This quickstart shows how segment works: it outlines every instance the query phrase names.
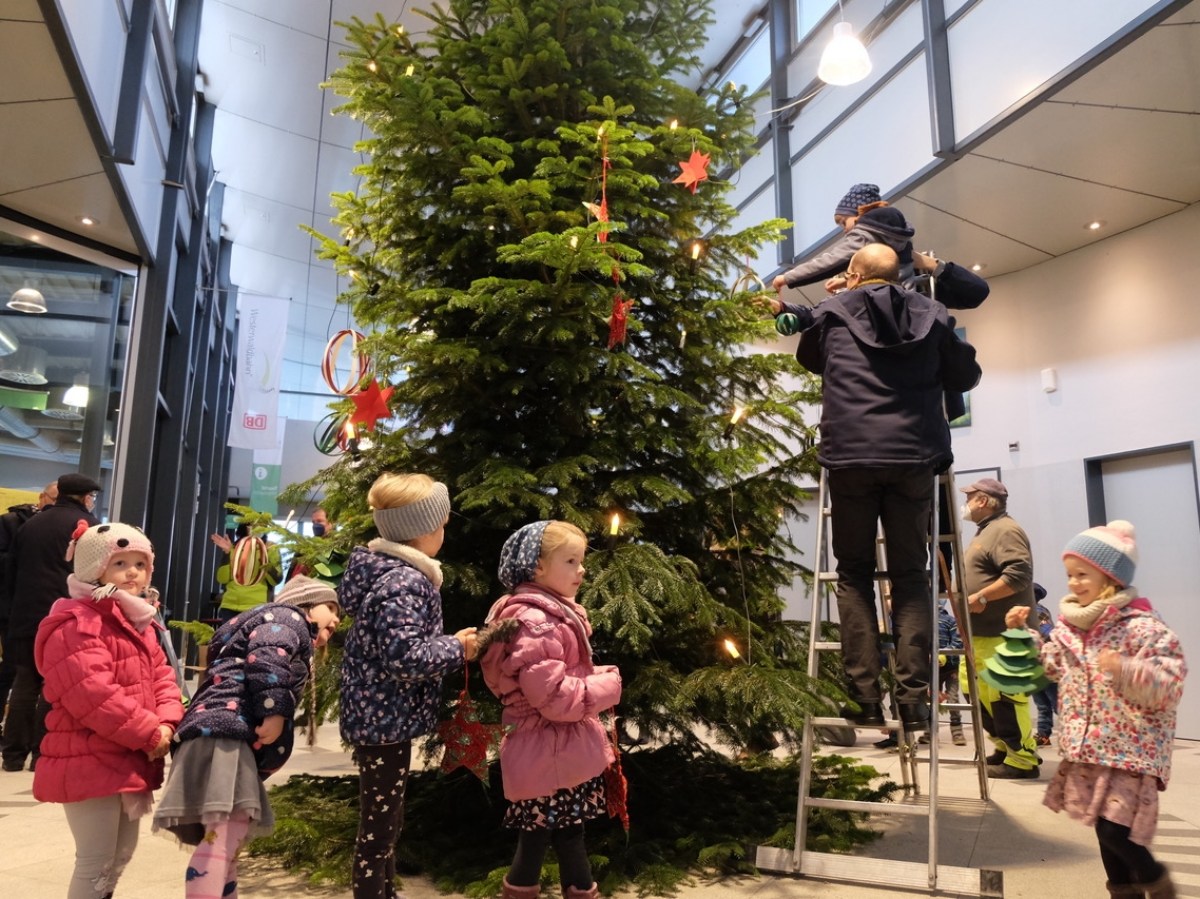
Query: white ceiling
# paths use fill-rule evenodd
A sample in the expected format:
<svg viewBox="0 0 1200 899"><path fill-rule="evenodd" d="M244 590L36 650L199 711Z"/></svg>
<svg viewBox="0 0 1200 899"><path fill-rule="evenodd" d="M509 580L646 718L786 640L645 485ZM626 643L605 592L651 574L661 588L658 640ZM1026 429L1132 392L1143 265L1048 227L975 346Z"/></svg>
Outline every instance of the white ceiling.
<svg viewBox="0 0 1200 899"><path fill-rule="evenodd" d="M911 190L902 205L923 246L963 263L983 262L985 277L1019 270L1182 209L1200 198L1200 0L1196 0ZM331 22L382 15L420 32L426 21L411 11L426 0L205 0L200 51L203 95L217 107L213 154L218 179L226 185L222 224L234 247L232 278L242 290L292 299L285 389L325 393L317 373L320 351L332 330L345 326L345 311L334 311L338 285L330 264L317 259L303 224L329 233L329 193L356 189L354 144L362 135L356 122L331 114L339 99L318 87L338 65L343 31ZM80 204L102 210L94 238L117 249L135 250L74 105L35 0L6 0L0 27L0 205L77 233ZM747 17L762 7L762 0L716 0L718 21L704 64L713 65L744 30ZM1096 218L1106 223L1098 232L1084 226Z"/></svg>

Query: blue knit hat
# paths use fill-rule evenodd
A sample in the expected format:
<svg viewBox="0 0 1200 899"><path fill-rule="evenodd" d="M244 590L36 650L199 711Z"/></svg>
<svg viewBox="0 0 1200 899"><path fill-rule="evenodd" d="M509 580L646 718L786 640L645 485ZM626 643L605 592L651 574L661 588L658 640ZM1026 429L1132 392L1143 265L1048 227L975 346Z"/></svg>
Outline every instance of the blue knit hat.
<svg viewBox="0 0 1200 899"><path fill-rule="evenodd" d="M517 585L533 579L541 554L542 540L546 529L551 522L547 519L526 525L515 532L505 541L501 551L498 573L499 579L506 589L514 589Z"/></svg>
<svg viewBox="0 0 1200 899"><path fill-rule="evenodd" d="M1115 520L1102 527L1096 527L1086 530L1070 540L1063 551L1063 558L1076 557L1093 566L1125 588L1131 583L1135 572L1138 556L1136 547L1134 526L1126 520Z"/></svg>
<svg viewBox="0 0 1200 899"><path fill-rule="evenodd" d="M839 201L835 210L835 215L854 216L858 214L859 207L882 200L879 187L875 184L865 183L860 183L852 186L843 198Z"/></svg>

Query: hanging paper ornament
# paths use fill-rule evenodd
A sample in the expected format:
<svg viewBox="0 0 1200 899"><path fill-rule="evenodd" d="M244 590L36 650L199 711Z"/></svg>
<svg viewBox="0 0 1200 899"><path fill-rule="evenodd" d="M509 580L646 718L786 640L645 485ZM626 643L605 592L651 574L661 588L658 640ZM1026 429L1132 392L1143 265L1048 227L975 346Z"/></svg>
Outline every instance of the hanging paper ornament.
<svg viewBox="0 0 1200 899"><path fill-rule="evenodd" d="M351 397L356 410L350 414L348 421L350 425L364 424L369 431L375 431L377 420L389 418L393 415L387 403L395 389L391 386L381 389L377 381L372 379L366 389Z"/></svg>
<svg viewBox="0 0 1200 899"><path fill-rule="evenodd" d="M627 333L628 314L635 301L624 299L619 292L614 295L612 310L609 320L609 329L608 350L625 343Z"/></svg>
<svg viewBox="0 0 1200 899"><path fill-rule="evenodd" d="M630 826L630 820L628 812L628 783L622 769L616 719L614 715L611 725L610 741L614 752L614 760L603 772L606 796L606 805L609 816L620 820L624 830L628 833Z"/></svg>
<svg viewBox="0 0 1200 899"><path fill-rule="evenodd" d="M348 424L348 415L337 412L331 412L319 421L314 429L313 445L319 453L329 456L335 456L345 452L348 446L347 428Z"/></svg>
<svg viewBox="0 0 1200 899"><path fill-rule="evenodd" d="M709 178L707 168L711 159L710 154L703 154L694 149L689 159L680 163L682 173L671 183L680 183L689 188L694 195L700 182Z"/></svg>
<svg viewBox="0 0 1200 899"><path fill-rule="evenodd" d="M459 767L465 768L486 784L489 754L494 747L498 747L504 728L499 724L490 724L483 721L478 708L470 696L467 684L467 667L464 665L464 685L454 705L454 711L450 718L438 725L437 732L444 746L441 771L447 774Z"/></svg>
<svg viewBox="0 0 1200 899"><path fill-rule="evenodd" d="M347 329L339 331L331 337L325 348L321 366L322 377L330 390L339 395L348 396L358 389L363 380L370 376L373 368L370 358L365 354L358 351L358 344L365 339L365 335L357 331ZM338 368L339 358L343 350L348 348L350 355L349 375L345 382L338 382Z"/></svg>
<svg viewBox="0 0 1200 899"><path fill-rule="evenodd" d="M230 565L231 579L238 585L247 587L256 585L264 578L269 562L268 546L261 537L247 535L236 542L230 550Z"/></svg>
<svg viewBox="0 0 1200 899"><path fill-rule="evenodd" d="M985 683L1004 694L1015 695L1031 694L1043 688L1049 683L1039 659L1039 652L1035 644L1033 634L1024 628L1010 628L1001 634L1005 641L986 662L980 677Z"/></svg>

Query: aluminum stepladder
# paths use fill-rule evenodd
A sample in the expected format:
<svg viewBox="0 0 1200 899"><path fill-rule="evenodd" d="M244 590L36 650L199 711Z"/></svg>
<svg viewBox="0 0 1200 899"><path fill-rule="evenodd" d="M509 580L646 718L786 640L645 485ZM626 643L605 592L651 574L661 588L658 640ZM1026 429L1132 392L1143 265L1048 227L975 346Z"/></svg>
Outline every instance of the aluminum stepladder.
<svg viewBox="0 0 1200 899"><path fill-rule="evenodd" d="M1003 877L1000 871L942 865L938 864L938 772L939 762L936 691L938 687L937 640L938 599L943 575L936 550L939 544L951 545L957 572L962 572L963 557L959 527L955 515L950 535L938 535L939 506L945 496L954 497L953 475L949 472L931 479L933 499L929 538L931 610L935 649L930 658L930 706L933 719L928 746L929 786L926 796L921 797L918 781L918 733L907 733L898 720L887 718L885 728L896 733L900 746L900 762L905 798L897 803L832 799L810 796L816 727L841 727L878 730L878 725L861 726L840 717L808 717L804 727L797 806L796 837L792 850L758 846L755 866L764 870L813 878L1003 899ZM815 807L873 814L925 817L928 831L928 859L925 863L811 851L805 848L808 830L808 811ZM814 577L812 584L808 676L819 677L819 652L840 650L840 643L821 641L822 603L836 582L836 573L830 569L829 496L826 471L821 472ZM948 707L970 712L975 755L973 759L946 760L975 765L979 773L980 809L987 800L986 754L970 642L969 616L963 591L947 584L947 591L960 627L964 649L952 651L961 655L968 672L968 701ZM882 562L877 565L876 582L888 588L887 570ZM881 615L885 636L890 629L890 615ZM889 653L888 668L894 661Z"/></svg>

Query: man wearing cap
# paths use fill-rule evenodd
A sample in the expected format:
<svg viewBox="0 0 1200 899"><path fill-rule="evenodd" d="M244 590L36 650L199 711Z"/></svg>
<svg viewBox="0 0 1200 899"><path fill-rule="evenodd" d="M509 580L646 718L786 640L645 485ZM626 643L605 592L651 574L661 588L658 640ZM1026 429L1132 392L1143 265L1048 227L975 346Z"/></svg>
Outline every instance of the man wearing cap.
<svg viewBox="0 0 1200 899"><path fill-rule="evenodd" d="M88 475L73 473L63 475L57 479L57 500L36 514L18 530L13 541L8 570L12 601L5 652L12 653L16 668L0 750L0 766L6 771L20 771L29 757L31 770L36 763L41 739L45 732L44 719L46 707L38 705L43 681L34 664L33 647L38 627L54 602L67 594L66 580L74 566L64 558L71 536L80 520L90 527L101 523L91 512L101 485Z"/></svg>
<svg viewBox="0 0 1200 899"><path fill-rule="evenodd" d="M982 714L982 724L997 749L987 758L988 777L1015 779L1039 777L1039 760L1031 721L1029 696L1003 694L979 678L987 662L1004 643L1005 615L1014 606L1034 607L1032 554L1027 534L1007 512L1008 491L1004 484L994 478L983 478L962 489L966 496L962 518L977 524L978 531L965 551L963 585L967 595L977 686ZM966 665L960 667L960 683L965 695L968 689Z"/></svg>

